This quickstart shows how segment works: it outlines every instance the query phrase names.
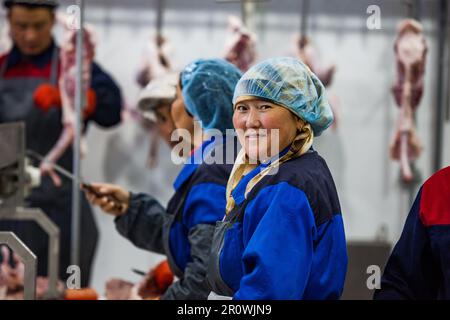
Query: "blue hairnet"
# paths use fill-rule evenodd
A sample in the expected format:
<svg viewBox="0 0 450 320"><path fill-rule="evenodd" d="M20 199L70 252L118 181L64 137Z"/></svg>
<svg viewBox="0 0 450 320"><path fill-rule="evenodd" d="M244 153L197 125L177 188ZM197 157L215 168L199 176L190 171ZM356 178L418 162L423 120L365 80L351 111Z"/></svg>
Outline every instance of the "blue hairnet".
<svg viewBox="0 0 450 320"><path fill-rule="evenodd" d="M226 129L233 129L232 121L233 109L232 99L235 86L242 75L239 69L227 61L220 59L198 59L188 65L181 73L181 78L182 94L187 111L197 118L200 122L203 129L217 129L224 133Z"/></svg>
<svg viewBox="0 0 450 320"><path fill-rule="evenodd" d="M267 59L251 68L242 76L235 89L233 100L233 104L244 96L249 96L267 99L287 108L295 114L310 124L316 136L320 135L324 130L330 126L333 121L333 115L332 110L325 95L325 88L316 75L312 73L308 67L298 59L286 57Z"/></svg>

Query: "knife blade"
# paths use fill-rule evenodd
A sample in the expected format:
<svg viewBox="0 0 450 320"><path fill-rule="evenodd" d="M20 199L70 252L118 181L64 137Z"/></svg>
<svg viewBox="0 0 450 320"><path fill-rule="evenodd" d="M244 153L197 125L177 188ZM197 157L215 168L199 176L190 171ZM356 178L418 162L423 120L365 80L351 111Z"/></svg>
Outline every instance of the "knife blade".
<svg viewBox="0 0 450 320"><path fill-rule="evenodd" d="M119 211L122 211L123 207L121 203L117 198L112 195L106 195L99 193L90 183L84 182L81 178L80 181L81 189L93 193L97 197L101 198L102 197L107 197L109 201L115 202L115 205ZM70 172L56 163L52 163L52 167L59 173L71 180L75 180L75 176ZM26 152L29 156L33 157L41 161L45 161L45 157L36 152L32 150L28 149Z"/></svg>

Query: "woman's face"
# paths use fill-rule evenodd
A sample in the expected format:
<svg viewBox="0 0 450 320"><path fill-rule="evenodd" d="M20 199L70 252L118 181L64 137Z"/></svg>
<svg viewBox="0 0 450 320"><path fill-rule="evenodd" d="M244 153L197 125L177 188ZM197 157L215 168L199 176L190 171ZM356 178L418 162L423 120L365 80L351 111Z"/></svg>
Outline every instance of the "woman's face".
<svg viewBox="0 0 450 320"><path fill-rule="evenodd" d="M179 129L185 129L192 133L194 132L194 119L190 116L186 110L180 86L177 83L176 93L176 97L172 104L171 109L171 115L176 128Z"/></svg>
<svg viewBox="0 0 450 320"><path fill-rule="evenodd" d="M297 134L297 129L301 129L302 121L291 112L285 108L272 103L261 100L255 99L236 103L234 108L233 121L239 140L245 151L249 159L263 162L268 159L276 155L292 143Z"/></svg>
<svg viewBox="0 0 450 320"><path fill-rule="evenodd" d="M176 128L173 120L172 120L170 104L163 104L155 108L154 113L156 117L158 133L165 141L169 146L174 146L175 142L171 141L171 134Z"/></svg>

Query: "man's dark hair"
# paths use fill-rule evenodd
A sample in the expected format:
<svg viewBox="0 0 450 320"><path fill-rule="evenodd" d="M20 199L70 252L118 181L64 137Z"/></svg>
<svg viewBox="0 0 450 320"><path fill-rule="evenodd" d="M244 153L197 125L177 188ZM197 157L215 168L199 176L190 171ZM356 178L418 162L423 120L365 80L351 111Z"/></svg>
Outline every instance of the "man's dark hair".
<svg viewBox="0 0 450 320"><path fill-rule="evenodd" d="M53 11L58 5L59 4L57 0L3 0L3 4L5 8L10 9L14 6L19 6L19 5L30 9L41 8L47 8Z"/></svg>

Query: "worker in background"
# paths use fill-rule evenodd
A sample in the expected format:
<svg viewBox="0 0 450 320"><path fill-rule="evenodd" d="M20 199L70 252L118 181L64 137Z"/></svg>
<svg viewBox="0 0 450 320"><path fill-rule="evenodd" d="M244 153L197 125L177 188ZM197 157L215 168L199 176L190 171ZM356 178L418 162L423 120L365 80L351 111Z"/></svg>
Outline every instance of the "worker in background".
<svg viewBox="0 0 450 320"><path fill-rule="evenodd" d="M394 300L417 299L431 300L440 299L450 300L450 167L446 167L433 175L422 185L406 220L401 236L389 258L381 280L381 288L375 291L374 300Z"/></svg>
<svg viewBox="0 0 450 320"><path fill-rule="evenodd" d="M98 205L106 212L116 216L115 222L117 231L138 247L166 255L172 272L180 279L168 288L161 299L206 299L210 291L205 281L206 269L215 223L223 218L225 211L225 187L231 170L234 157L228 162L226 158L230 148L230 143L225 136L221 139L199 134L195 130L197 120L205 133L211 129L215 129L226 135L226 129L232 129L232 96L234 88L241 75L240 71L233 65L221 59L199 59L190 64L181 72L176 90L176 97L171 106L171 114L177 130L191 133L189 137L199 136L200 140L192 138L193 148L187 162L174 182L175 193L168 205L167 209L163 208L157 200L148 194L130 192L118 186L105 184L93 184L96 193L86 191L88 199L94 204ZM203 161L211 155L220 153L225 157L214 162ZM235 138L230 141L235 152Z"/></svg>
<svg viewBox="0 0 450 320"><path fill-rule="evenodd" d="M227 211L225 219L216 226L207 276L212 292L210 298L227 296L237 300L308 299L339 299L343 289L347 265L347 258L344 228L338 196L331 174L325 162L313 148L313 140L332 124L333 114L325 95L324 87L318 78L299 60L291 58L274 58L262 62L249 69L238 82L233 99L234 108L233 123L242 146L237 158L227 186Z"/></svg>
<svg viewBox="0 0 450 320"><path fill-rule="evenodd" d="M172 147L176 144L171 138L172 133L176 128L171 115L171 105L176 96L176 88L179 77L178 73L168 73L150 80L140 93L137 106L141 116L145 121L149 122L152 129L151 134L156 134L158 138L162 138L168 146ZM152 299L156 296L160 296L169 287L173 280L173 274L168 264L166 259L156 267L151 269L141 280L138 284L133 284L127 281L121 279L113 278L106 282L105 295L108 300ZM150 137L154 140L155 136ZM159 277L159 280L155 279Z"/></svg>
<svg viewBox="0 0 450 320"><path fill-rule="evenodd" d="M177 73L169 73L152 80L148 84L140 93L138 104L138 108L144 118L156 124L156 128L158 133L169 146L174 146L175 142L171 140L172 133L176 128L171 115L171 105L176 96L176 87L179 76Z"/></svg>
<svg viewBox="0 0 450 320"><path fill-rule="evenodd" d="M55 23L55 10L58 5L57 0L5 0L4 3L7 13L13 45L12 49L0 58L0 123L22 121L26 124L26 147L44 156L54 146L62 131L62 111L60 105L53 105L49 108L39 104L40 99L36 99L36 91L43 85L58 87L57 81L60 67L59 49L52 35L52 29ZM65 279L69 275L66 271L70 264L71 248L71 209L72 181L61 176L62 185L56 186L49 176L43 176L41 186L33 190L26 200L26 206L40 208L60 228L60 278ZM111 77L101 69L98 64L93 63L92 68L90 91L95 97L95 104L90 106L91 113L84 120L84 132L87 128L88 123L92 121L103 127L110 127L119 123L122 103L121 92ZM98 231L90 206L83 196L81 202L81 240L80 254L81 286L88 286L98 235ZM38 274L45 276L47 272L48 241L45 233L36 225L30 222L2 221L0 227L1 231L13 231L39 257ZM73 154L72 147L68 147L57 164L72 172ZM40 166L37 161L34 166Z"/></svg>

